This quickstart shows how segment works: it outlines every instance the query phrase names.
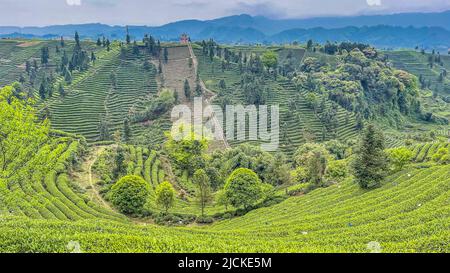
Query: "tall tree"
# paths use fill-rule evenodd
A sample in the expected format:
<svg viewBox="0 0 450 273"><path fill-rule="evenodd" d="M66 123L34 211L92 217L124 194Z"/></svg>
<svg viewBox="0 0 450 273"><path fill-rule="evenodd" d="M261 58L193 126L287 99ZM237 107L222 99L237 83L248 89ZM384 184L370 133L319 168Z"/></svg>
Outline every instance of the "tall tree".
<svg viewBox="0 0 450 273"><path fill-rule="evenodd" d="M164 62L167 63L168 61L168 49L166 48L164 48Z"/></svg>
<svg viewBox="0 0 450 273"><path fill-rule="evenodd" d="M381 131L372 124L369 124L365 130L362 137L353 162L352 164L354 177L356 181L360 186L361 188L365 189L377 187L380 185L386 174L388 158L384 151L385 146L384 137Z"/></svg>
<svg viewBox="0 0 450 273"><path fill-rule="evenodd" d="M318 186L322 185L323 180L323 176L324 177L326 173L327 163L327 158L325 154L321 153L318 151L314 151L313 154L312 158L309 160L308 165L308 176L311 182Z"/></svg>
<svg viewBox="0 0 450 273"><path fill-rule="evenodd" d="M47 94L46 87L44 83L45 82L41 82L39 89L39 95L42 100L44 100L45 99Z"/></svg>
<svg viewBox="0 0 450 273"><path fill-rule="evenodd" d="M123 123L123 127L124 139L125 141L129 141L131 137L132 134L131 131L130 123L128 118L126 118Z"/></svg>
<svg viewBox="0 0 450 273"><path fill-rule="evenodd" d="M43 65L47 65L49 60L49 48L45 46L41 48L41 64Z"/></svg>
<svg viewBox="0 0 450 273"><path fill-rule="evenodd" d="M78 33L76 30L75 35L75 41L76 45L75 46L75 50L77 50L81 49L80 38Z"/></svg>
<svg viewBox="0 0 450 273"><path fill-rule="evenodd" d="M125 174L126 170L125 159L125 155L124 148L120 145L118 145L117 150L117 152L115 158L115 165L114 173L115 177L118 177L124 174Z"/></svg>
<svg viewBox="0 0 450 273"><path fill-rule="evenodd" d="M201 208L201 212L202 218L204 215L204 210L206 206L211 200L211 189L210 180L206 173L204 169L199 169L194 173L193 177L193 181L194 183L197 187L197 197Z"/></svg>
<svg viewBox="0 0 450 273"><path fill-rule="evenodd" d="M100 120L98 127L99 135L99 139L102 141L110 140L111 138L110 130L109 129L109 123L107 119L103 117L101 117Z"/></svg>
<svg viewBox="0 0 450 273"><path fill-rule="evenodd" d="M309 52L312 48L313 46L313 42L310 38L307 42L307 49Z"/></svg>
<svg viewBox="0 0 450 273"><path fill-rule="evenodd" d="M94 64L96 60L97 59L95 54L92 50L91 55L91 60Z"/></svg>
<svg viewBox="0 0 450 273"><path fill-rule="evenodd" d="M184 83L184 93L187 99L189 100L191 96L191 89L189 83L190 82L186 79Z"/></svg>
<svg viewBox="0 0 450 273"><path fill-rule="evenodd" d="M131 42L131 37L129 33L129 29L127 25L126 28L126 42L128 46Z"/></svg>

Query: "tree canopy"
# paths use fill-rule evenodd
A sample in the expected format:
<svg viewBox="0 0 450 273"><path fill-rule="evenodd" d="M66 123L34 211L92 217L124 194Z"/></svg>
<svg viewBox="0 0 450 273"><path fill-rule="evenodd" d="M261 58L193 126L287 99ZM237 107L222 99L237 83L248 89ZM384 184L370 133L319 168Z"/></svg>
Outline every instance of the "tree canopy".
<svg viewBox="0 0 450 273"><path fill-rule="evenodd" d="M224 188L226 196L229 201L233 206L238 208L242 207L246 209L252 205L259 200L262 196L262 185L261 181L254 171L244 168L239 168L234 171L228 178Z"/></svg>
<svg viewBox="0 0 450 273"><path fill-rule="evenodd" d="M140 176L130 175L122 178L116 183L112 186L111 191L111 199L113 204L122 212L126 214L133 214L141 212L149 196L150 192L149 184L142 178Z"/></svg>

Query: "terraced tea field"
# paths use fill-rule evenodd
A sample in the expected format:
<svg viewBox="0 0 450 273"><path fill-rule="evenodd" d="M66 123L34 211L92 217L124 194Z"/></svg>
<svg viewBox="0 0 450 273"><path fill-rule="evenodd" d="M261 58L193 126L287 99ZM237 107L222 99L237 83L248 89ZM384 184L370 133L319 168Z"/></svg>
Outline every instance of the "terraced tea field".
<svg viewBox="0 0 450 273"><path fill-rule="evenodd" d="M67 245L72 241L79 242L82 251L87 252L372 252L374 244L381 252L449 252L450 224L450 175L450 165L425 168L411 167L386 179L382 187L371 191L363 191L350 181L324 189L317 190L305 196L294 197L272 207L255 210L240 218L218 222L212 226L181 228L172 228L149 225L124 224L119 221L89 220L80 221L36 220L3 215L0 219L0 249L4 252L71 252Z"/></svg>
<svg viewBox="0 0 450 273"><path fill-rule="evenodd" d="M157 93L157 84L155 78L156 70L154 66L150 71L146 71L143 66L143 59L139 59L129 52L124 60L120 58L120 49L117 45L111 51L99 56L97 61L93 67L78 78L74 79L73 83L68 88L68 95L63 98L56 98L50 101L50 106L53 126L57 129L69 132L82 134L91 142L100 140L98 126L102 119L106 119L110 125L110 131L121 130L124 120L131 113L144 109L145 104ZM143 126L137 124L134 129L137 137L143 130ZM112 72L116 75L117 86L112 86L111 77Z"/></svg>
<svg viewBox="0 0 450 273"><path fill-rule="evenodd" d="M56 68L60 63L64 50L70 58L75 45L74 41L65 41L65 46L61 47L60 41L50 40L38 40L34 41L26 40L0 40L0 87L9 84L15 81L19 81L20 76L22 75L28 80L24 85L28 87L31 85L28 81L29 76L25 70L25 64L28 60L32 66L35 59L38 65L38 69L35 82L32 88L36 89L35 92L36 97L39 97L37 92L44 70L48 74L53 73L57 78ZM103 48L101 47L97 47L94 43L84 41L80 43L85 51L97 54L102 54ZM49 56L48 65L42 66L41 62L41 50L44 46L49 48ZM59 47L59 52L56 52L56 47ZM57 80L62 80L60 76Z"/></svg>
<svg viewBox="0 0 450 273"><path fill-rule="evenodd" d="M431 161L432 157L439 149L444 148L450 148L450 143L438 142L434 143L425 143L416 145L410 149L413 153L413 161L418 163L427 161Z"/></svg>
<svg viewBox="0 0 450 273"><path fill-rule="evenodd" d="M329 140L335 137L327 133L324 134L324 126L317 113L308 107L306 101L304 92L299 91L289 80L279 77L278 80L267 79L267 85L270 91L266 105L279 105L280 109L280 144L282 151L290 155L295 151L297 147L306 142L305 134L311 135L317 141L324 141ZM245 105L244 95L240 86L240 72L237 64L231 63L231 67L222 71L221 61L216 58L211 62L209 57L204 56L200 49L196 49L195 53L198 57L199 61L200 75L208 88L218 93L220 92L219 83L222 78L226 83L226 93L231 94L232 103ZM339 125L337 129L337 138L344 141L356 136L358 132L355 127L356 123L354 115L339 107L338 114ZM241 144L243 141L234 140L229 142L233 145ZM331 102L327 100L326 106L331 108ZM247 137L249 129L247 125L246 132ZM245 141L252 143L258 143L260 142Z"/></svg>
<svg viewBox="0 0 450 273"><path fill-rule="evenodd" d="M435 63L432 69L430 66L428 58L432 55L430 54L426 54L424 55L419 52L413 51L390 51L385 53L396 68L404 70L410 72L418 77L422 75L426 81L430 81L431 85L431 89L447 95L449 94L450 86L450 82L448 78L444 79L444 81L440 82L437 80L439 76L443 69L450 70L450 57L445 55L440 56L443 66Z"/></svg>
<svg viewBox="0 0 450 273"><path fill-rule="evenodd" d="M19 182L11 183L8 188L1 188L1 201L0 211L19 216L25 216L34 219L56 219L66 221L76 221L84 219L106 219L116 221L126 221L125 217L112 211L106 209L100 205L91 201L83 192L79 187L74 186L67 169L72 167L76 160L80 157L82 149L81 139L69 137L55 138L42 147L27 164L32 164L34 172L25 173L22 177ZM36 165L35 158L41 158ZM24 169L32 167L25 164ZM43 157L47 161L42 161Z"/></svg>

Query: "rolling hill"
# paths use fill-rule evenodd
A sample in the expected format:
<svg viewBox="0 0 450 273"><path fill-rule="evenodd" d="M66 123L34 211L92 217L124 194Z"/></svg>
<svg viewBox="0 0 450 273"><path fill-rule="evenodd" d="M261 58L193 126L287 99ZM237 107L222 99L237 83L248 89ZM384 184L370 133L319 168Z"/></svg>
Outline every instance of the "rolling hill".
<svg viewBox="0 0 450 273"><path fill-rule="evenodd" d="M147 32L163 41L177 41L181 33L188 33L193 41L206 40L210 38L222 43L237 43L246 44L263 43L267 44L300 41L313 39L322 43L328 40L337 42L348 41L369 43L381 48L412 48L419 46L429 49L434 48L446 52L450 43L448 39L450 30L447 23L450 19L450 11L438 13L406 13L387 15L357 16L351 17L333 17L298 19L272 19L261 16L237 15L203 21L199 20L186 20L174 22L160 26L128 26L130 33L134 39L141 40ZM48 39L57 38L61 36L69 37L76 31L83 33L83 37L93 39L104 36L114 39L121 38L125 30L125 26L111 26L98 23L93 24L69 25L61 25L42 27L0 27L0 37L25 38L35 37Z"/></svg>
<svg viewBox="0 0 450 273"><path fill-rule="evenodd" d="M0 161L8 168L21 170L11 176L3 170L0 174L0 252L48 253L85 252L155 252L160 253L223 252L283 252L388 252L450 252L450 167L448 160L449 144L443 141L448 125L441 126L405 115L400 117L427 132L429 128L443 130L427 142L416 140L412 143L405 141L406 132L389 125L382 118L365 120L381 123L387 136L386 146L403 148L412 155L402 170L389 169L379 186L371 189L362 189L348 172L340 179L328 178L316 186L304 172L319 169L318 165L298 166L296 150L304 144L313 142L329 154L321 163L327 164L324 171L347 172L357 146L347 144L360 137L356 112L337 103L322 89L312 84L304 87L295 80L316 77L324 81L342 78L352 92L371 92L369 88L354 89L347 77L356 76L345 71L365 71L374 67L374 85L381 78L392 84L381 97L373 97L388 106L382 110L397 118L401 113L397 108L395 96L414 84L414 76L390 69L390 64L433 81L441 67L426 67L427 55L410 51L387 52L388 60L370 58L373 48L356 49L341 55L334 55L297 45L273 46L233 46L210 43L183 44L151 42L152 37L143 42L126 45L117 40L107 47L85 40L79 46L96 56L81 70L73 70L71 82L56 72L63 53L55 49L60 41L36 40L0 40L0 85L10 84L26 73L24 62L41 59L42 47L50 47L50 62L37 68L39 76L55 73L53 88L62 84L66 93L40 98L39 81L32 84L26 79L20 91L31 90L37 102L35 110L12 86L1 90L0 101L8 118L2 119L0 143L10 151L8 161ZM229 140L230 147L213 145L212 150L189 158L188 164L197 168L214 169L209 173L217 186L212 192L204 214L199 208L197 176L189 168L181 168L178 164L200 144L181 143L181 151L162 145L167 140L163 133L171 128L170 111L161 102L164 94L177 103L189 105L192 96L186 93L199 91L214 103L246 104L262 93L246 93L255 81L264 92L264 103L280 106L281 150L289 158L283 161L269 153L245 154L245 149L238 150L243 141ZM263 196L248 207L219 202L218 196L226 190L225 181L232 177L223 169L249 166L256 161L256 172L267 172L274 177L280 168L288 178L286 183L268 184L266 177L257 178ZM149 193L141 212L130 215L120 214L110 194L118 178L130 175L141 177ZM160 185L167 181L173 188L173 204L169 211L165 211L157 200ZM342 150L342 158L332 155L321 143L334 140ZM267 58L267 54L276 53L278 63L275 68L266 68L261 60ZM41 128L43 142L35 143L25 137ZM331 113L336 128L327 131L326 113ZM440 94L446 94L447 79L442 83L433 82ZM69 54L75 51L78 42L68 41L65 49ZM106 121L109 133L107 140L102 138L101 124ZM126 140L125 120L130 121L132 136ZM320 107L312 107L308 98L313 92ZM35 111L39 115L23 122L22 117ZM307 65L321 65L309 74ZM41 114L47 108L50 125ZM335 89L343 93L348 91L337 83ZM418 89L415 95L421 96L429 90ZM229 158L221 159L224 151L230 151ZM161 46L155 55L148 49ZM448 59L443 57L443 67L448 67ZM24 123L29 125L29 131L21 130ZM243 74L252 76L249 84ZM436 153L442 153L441 159L435 160ZM390 94L388 102L380 100ZM415 134L416 128L405 126ZM321 156L316 150L312 158ZM221 164L217 170L211 163ZM10 135L15 131L20 137Z"/></svg>
<svg viewBox="0 0 450 273"><path fill-rule="evenodd" d="M325 189L317 190L305 196L293 197L275 206L256 210L243 217L217 223L212 226L181 228L173 228L141 224L124 223L120 221L90 220L86 214L86 220L64 221L55 219L41 220L3 214L0 219L0 244L2 252L72 252L69 242L77 242L83 252L249 252L445 252L449 252L449 187L450 183L448 174L450 170L448 166L421 168L412 167L389 177L381 188L368 192L359 189L350 181ZM56 196L50 204L58 204ZM66 202L73 207L71 200Z"/></svg>

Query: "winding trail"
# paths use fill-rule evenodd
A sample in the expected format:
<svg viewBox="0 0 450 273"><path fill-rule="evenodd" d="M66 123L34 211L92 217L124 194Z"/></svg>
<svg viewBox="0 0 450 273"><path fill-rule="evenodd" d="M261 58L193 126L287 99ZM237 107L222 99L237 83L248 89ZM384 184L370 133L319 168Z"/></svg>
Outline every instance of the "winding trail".
<svg viewBox="0 0 450 273"><path fill-rule="evenodd" d="M87 177L81 178L81 179L86 181L85 183L87 182L86 186L89 186L93 199L94 199L103 206L111 210L114 210L102 197L96 188L96 186L94 182L92 168L95 163L100 155L106 150L107 146L100 146L96 147L93 147L91 151L93 152L90 154L88 159L83 163L83 168L87 173Z"/></svg>

